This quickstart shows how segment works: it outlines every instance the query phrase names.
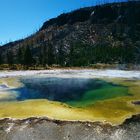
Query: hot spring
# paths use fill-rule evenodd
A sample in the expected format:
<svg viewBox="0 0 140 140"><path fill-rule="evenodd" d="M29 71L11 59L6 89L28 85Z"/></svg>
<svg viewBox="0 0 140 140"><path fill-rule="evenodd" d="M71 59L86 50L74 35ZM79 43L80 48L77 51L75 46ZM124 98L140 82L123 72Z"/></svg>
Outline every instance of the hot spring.
<svg viewBox="0 0 140 140"><path fill-rule="evenodd" d="M68 104L69 105L82 107L80 106L86 106L92 104L94 104L96 101L110 99L119 97L124 96L130 96L132 95L128 93L128 88L125 86L123 86L102 80L96 79L76 78L60 78L50 77L42 78L38 76L39 77L29 77L21 78L20 82L23 83L23 87L17 88L18 89L13 89L13 92L16 92L18 96L17 96L16 100L21 101L35 99L47 99L51 101L56 101Z"/></svg>
<svg viewBox="0 0 140 140"><path fill-rule="evenodd" d="M104 121L109 122L113 124L118 124L122 123L125 119L140 113L140 104L139 106L140 98L140 82L139 78L140 74L135 72L132 76L132 72L118 71L96 71L92 70L88 71L72 71L74 70L67 71L63 70L61 71L55 70L57 71L48 71L35 73L31 73L26 72L21 75L21 73L13 73L8 76L9 72L5 74L6 76L0 79L0 118L4 118L8 117L15 118L41 117L46 117L59 120L65 120L98 121Z"/></svg>

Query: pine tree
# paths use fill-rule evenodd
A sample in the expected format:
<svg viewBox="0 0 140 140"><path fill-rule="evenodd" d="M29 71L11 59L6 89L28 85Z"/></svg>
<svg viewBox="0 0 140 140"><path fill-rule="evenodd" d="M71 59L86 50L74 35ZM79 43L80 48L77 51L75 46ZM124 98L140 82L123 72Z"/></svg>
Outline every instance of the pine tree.
<svg viewBox="0 0 140 140"><path fill-rule="evenodd" d="M19 48L17 56L17 61L19 64L23 64L24 62L24 58L23 49L21 48Z"/></svg>
<svg viewBox="0 0 140 140"><path fill-rule="evenodd" d="M74 62L74 48L72 44L70 48L69 59L69 65L72 66L73 66Z"/></svg>
<svg viewBox="0 0 140 140"><path fill-rule="evenodd" d="M31 66L33 63L33 59L31 51L29 47L28 45L25 51L24 58L24 65Z"/></svg>
<svg viewBox="0 0 140 140"><path fill-rule="evenodd" d="M50 65L55 64L56 60L55 59L55 50L52 44L49 43L48 46L48 51L47 52L48 56L47 61L48 65Z"/></svg>
<svg viewBox="0 0 140 140"><path fill-rule="evenodd" d="M47 47L48 46L44 45L40 47L41 49L40 50L39 59L39 63L44 66L47 64Z"/></svg>
<svg viewBox="0 0 140 140"><path fill-rule="evenodd" d="M62 66L66 65L65 64L65 54L64 49L62 45L60 45L58 49L58 64Z"/></svg>
<svg viewBox="0 0 140 140"><path fill-rule="evenodd" d="M11 65L14 63L13 56L13 52L12 51L8 51L7 54L7 62L10 66Z"/></svg>
<svg viewBox="0 0 140 140"><path fill-rule="evenodd" d="M2 56L0 53L0 65L3 63Z"/></svg>

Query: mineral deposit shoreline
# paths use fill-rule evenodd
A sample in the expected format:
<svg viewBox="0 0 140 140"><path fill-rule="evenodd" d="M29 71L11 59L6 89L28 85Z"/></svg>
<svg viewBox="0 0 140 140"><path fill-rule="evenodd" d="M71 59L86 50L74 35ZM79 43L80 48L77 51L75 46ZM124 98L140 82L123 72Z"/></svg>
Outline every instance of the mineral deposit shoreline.
<svg viewBox="0 0 140 140"><path fill-rule="evenodd" d="M1 120L0 121L0 134L1 140L30 140L28 139L39 140L37 139L44 140L48 139L51 140L66 140L64 139L71 140L81 140L79 139L86 140L94 140L92 139L101 140L105 139L110 140L129 140L127 139L135 140L139 140L140 136L140 131L139 133L140 127L140 115L135 115L131 117L133 118L126 119L124 123L120 125L116 126L113 126L109 124L108 123L104 124L100 122L87 122L73 121L75 122L69 121L51 120L47 118L29 118L21 120L15 120L6 118Z"/></svg>

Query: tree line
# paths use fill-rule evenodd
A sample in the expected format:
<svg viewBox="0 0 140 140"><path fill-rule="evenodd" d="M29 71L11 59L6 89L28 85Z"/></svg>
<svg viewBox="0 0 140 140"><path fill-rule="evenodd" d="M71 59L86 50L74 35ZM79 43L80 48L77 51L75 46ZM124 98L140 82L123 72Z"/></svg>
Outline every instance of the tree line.
<svg viewBox="0 0 140 140"><path fill-rule="evenodd" d="M5 56L2 56L2 54L0 54L0 64L10 64L8 65L17 64L25 65L29 66L33 64L34 62L33 56L31 50L29 46L27 46L25 50L23 48L19 48L17 52L16 57L15 56L12 50L8 50Z"/></svg>
<svg viewBox="0 0 140 140"><path fill-rule="evenodd" d="M8 51L6 56L7 62L10 65L15 64L19 64L27 66L38 65L46 66L47 65L51 66L55 64L55 65L66 66L87 66L98 63L112 64L116 63L123 64L133 63L131 64L140 63L140 54L138 53L139 47L134 46L134 44L130 43L131 42L125 44L125 45L120 42L117 42L115 46L105 43L101 43L94 45L85 44L81 42L76 42L71 44L71 46L69 50L64 48L63 43L60 44L58 48L55 48L51 43L49 44L44 45L40 46L36 54L31 50L30 46L27 46L25 50L21 47L20 46L18 50L16 56L11 52L13 51ZM2 56L0 54L0 64L3 64Z"/></svg>

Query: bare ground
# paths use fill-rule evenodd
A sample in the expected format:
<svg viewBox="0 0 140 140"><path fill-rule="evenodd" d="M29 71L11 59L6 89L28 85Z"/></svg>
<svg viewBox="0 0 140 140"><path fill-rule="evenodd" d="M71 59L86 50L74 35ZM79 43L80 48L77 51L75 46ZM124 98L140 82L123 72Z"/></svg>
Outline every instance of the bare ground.
<svg viewBox="0 0 140 140"><path fill-rule="evenodd" d="M0 140L140 140L140 115L136 115L138 116L133 116L132 118L125 121L122 125L116 126L112 126L109 124L103 124L98 122L94 123L86 122L74 122L60 121L50 120L46 118L31 118L23 120L16 120L4 119L0 121Z"/></svg>

